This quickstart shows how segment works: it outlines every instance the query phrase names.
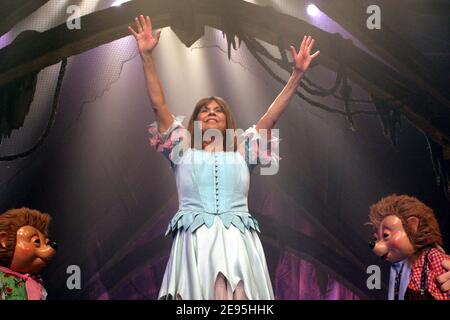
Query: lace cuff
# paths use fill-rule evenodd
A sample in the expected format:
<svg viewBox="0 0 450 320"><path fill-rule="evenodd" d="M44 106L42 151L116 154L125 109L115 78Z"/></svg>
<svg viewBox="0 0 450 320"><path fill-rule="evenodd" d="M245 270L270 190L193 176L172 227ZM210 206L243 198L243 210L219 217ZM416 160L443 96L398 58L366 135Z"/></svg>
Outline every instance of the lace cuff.
<svg viewBox="0 0 450 320"><path fill-rule="evenodd" d="M172 167L175 163L174 158L174 152L175 147L180 146L181 148L183 139L184 139L186 130L183 125L182 122L185 116L176 116L171 126L164 132L159 132L159 126L156 121L152 123L148 126L149 140L151 146L155 147L157 151L162 153L172 164Z"/></svg>

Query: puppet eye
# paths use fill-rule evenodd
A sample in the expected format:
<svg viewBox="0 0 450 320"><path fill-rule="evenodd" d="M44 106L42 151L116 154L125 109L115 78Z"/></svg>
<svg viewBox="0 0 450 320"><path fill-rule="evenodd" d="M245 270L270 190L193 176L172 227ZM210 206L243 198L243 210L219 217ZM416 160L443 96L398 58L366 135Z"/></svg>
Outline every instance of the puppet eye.
<svg viewBox="0 0 450 320"><path fill-rule="evenodd" d="M36 238L38 239L36 239L32 242L38 247L39 247L41 243L40 240L41 239Z"/></svg>
<svg viewBox="0 0 450 320"><path fill-rule="evenodd" d="M385 239L389 238L390 235L387 233L383 233L383 238Z"/></svg>

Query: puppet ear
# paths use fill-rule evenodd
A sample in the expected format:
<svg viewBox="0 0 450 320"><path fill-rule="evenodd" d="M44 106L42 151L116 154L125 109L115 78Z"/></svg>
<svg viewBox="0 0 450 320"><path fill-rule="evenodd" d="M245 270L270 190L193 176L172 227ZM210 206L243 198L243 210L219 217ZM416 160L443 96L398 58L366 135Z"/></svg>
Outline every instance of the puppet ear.
<svg viewBox="0 0 450 320"><path fill-rule="evenodd" d="M416 216L412 216L408 218L407 217L407 222L409 227L414 231L412 232L417 232L419 225L419 218L415 217Z"/></svg>
<svg viewBox="0 0 450 320"><path fill-rule="evenodd" d="M4 249L6 249L7 245L7 232L3 232L5 231L1 232L0 233L0 246Z"/></svg>

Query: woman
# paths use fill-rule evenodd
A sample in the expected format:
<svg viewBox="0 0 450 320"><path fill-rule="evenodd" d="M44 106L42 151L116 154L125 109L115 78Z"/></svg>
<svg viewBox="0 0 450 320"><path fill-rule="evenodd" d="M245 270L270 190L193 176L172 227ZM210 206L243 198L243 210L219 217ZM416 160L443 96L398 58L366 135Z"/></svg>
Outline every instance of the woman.
<svg viewBox="0 0 450 320"><path fill-rule="evenodd" d="M293 46L291 52L294 62L293 71L286 85L256 125L246 130L240 139L244 141L236 144L237 139L216 139L224 135L211 135L210 139L201 139L196 143L195 139L198 128L205 135L212 132L225 134L226 130L235 129L235 123L230 109L224 100L218 97L204 98L197 103L186 131L181 122L184 117L174 117L167 106L152 58L152 52L159 42L160 32L153 36L150 17L141 16L135 19L136 31L130 26L129 30L136 39L143 63L148 92L152 103L156 121L149 126L150 143L169 160L176 177L179 202L179 210L171 221L167 231L173 234L174 240L159 295L160 299L273 299L273 291L262 246L258 236L259 228L257 222L248 211L247 200L251 170L259 163L268 161L277 162L279 156L270 147L266 149L261 146L263 142L262 133L273 128L280 116L291 100L302 77L312 61L319 53L310 54L314 41L311 37L304 37L298 54ZM276 142L276 138L271 138L269 142Z"/></svg>

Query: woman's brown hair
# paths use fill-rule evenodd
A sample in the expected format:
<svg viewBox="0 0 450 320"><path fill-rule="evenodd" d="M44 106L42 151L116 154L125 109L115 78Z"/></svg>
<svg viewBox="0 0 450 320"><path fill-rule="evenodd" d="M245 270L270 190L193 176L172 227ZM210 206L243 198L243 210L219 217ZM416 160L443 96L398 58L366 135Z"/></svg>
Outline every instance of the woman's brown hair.
<svg viewBox="0 0 450 320"><path fill-rule="evenodd" d="M223 110L225 114L226 118L226 129L231 129L236 130L236 125L234 117L232 112L229 106L226 101L222 98L217 96L211 96L202 99L198 101L194 109L188 124L188 130L191 136L191 147L193 148L195 147L194 140L194 121L196 121L202 107L206 106L214 100ZM237 149L237 138L234 134L233 139L229 139L225 132L221 132L224 134L223 145L223 149L225 152L229 148L236 152ZM226 147L228 142L228 148Z"/></svg>

